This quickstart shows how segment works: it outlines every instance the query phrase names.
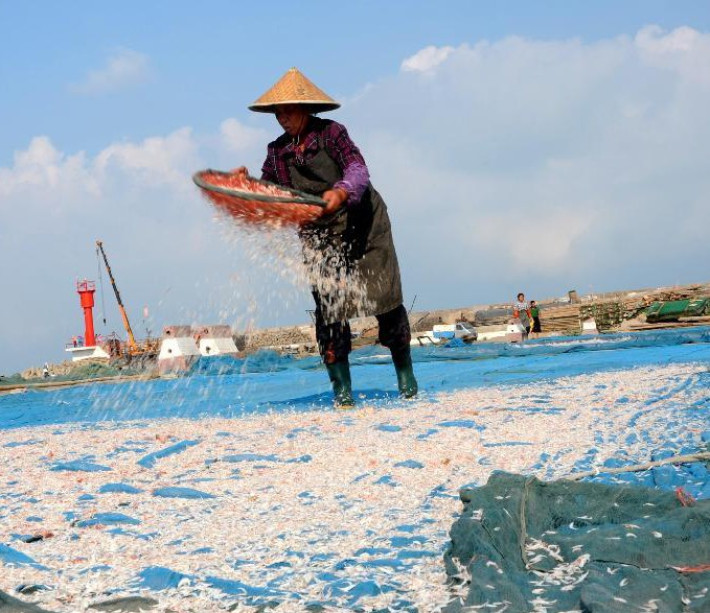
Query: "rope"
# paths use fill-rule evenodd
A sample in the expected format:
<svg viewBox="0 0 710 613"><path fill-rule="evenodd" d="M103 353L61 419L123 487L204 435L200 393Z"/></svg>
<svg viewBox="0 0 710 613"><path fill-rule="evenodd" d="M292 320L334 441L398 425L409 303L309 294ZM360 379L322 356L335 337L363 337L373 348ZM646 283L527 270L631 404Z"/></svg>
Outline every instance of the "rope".
<svg viewBox="0 0 710 613"><path fill-rule="evenodd" d="M531 568L531 566L525 548L527 540L526 508L528 496L529 488L534 479L533 477L529 477L525 481L521 499L519 517L520 525L519 544L522 560L527 570Z"/></svg>
<svg viewBox="0 0 710 613"><path fill-rule="evenodd" d="M710 460L710 452L700 452L695 454L681 455L647 463L615 468L608 468L572 474L565 478L572 480L576 480L601 474L615 474L629 472L636 472L667 464L679 464L705 460Z"/></svg>

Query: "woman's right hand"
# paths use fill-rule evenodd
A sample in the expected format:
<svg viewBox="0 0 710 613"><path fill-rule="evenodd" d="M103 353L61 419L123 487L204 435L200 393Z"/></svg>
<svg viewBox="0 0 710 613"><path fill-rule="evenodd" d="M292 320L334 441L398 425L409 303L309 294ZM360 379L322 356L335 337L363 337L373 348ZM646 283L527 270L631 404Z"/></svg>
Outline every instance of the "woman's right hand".
<svg viewBox="0 0 710 613"><path fill-rule="evenodd" d="M240 178L245 179L249 177L249 173L248 169L244 166L239 166L241 167L236 168L231 171L232 174L236 174L240 176Z"/></svg>

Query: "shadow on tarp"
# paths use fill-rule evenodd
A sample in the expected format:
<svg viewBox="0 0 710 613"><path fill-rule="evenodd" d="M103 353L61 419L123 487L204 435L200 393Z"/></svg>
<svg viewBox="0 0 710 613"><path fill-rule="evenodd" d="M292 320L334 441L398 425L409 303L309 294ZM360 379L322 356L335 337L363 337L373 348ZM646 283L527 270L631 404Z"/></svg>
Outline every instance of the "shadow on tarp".
<svg viewBox="0 0 710 613"><path fill-rule="evenodd" d="M241 360L221 357L213 362L200 360L191 375L174 379L81 386L44 391L38 390L0 396L0 429L52 424L170 418L237 417L247 414L292 411L332 410L332 394L325 370L316 357L300 359L265 351ZM582 374L646 366L693 362L710 364L710 327L628 333L590 337L556 337L511 344L482 343L459 347L413 348L413 357L422 395L481 386L537 382ZM389 353L384 347L376 346L357 350L351 355L353 390L358 400L378 407L402 406L396 396L396 380Z"/></svg>
<svg viewBox="0 0 710 613"><path fill-rule="evenodd" d="M402 400L396 390L386 391L378 389L355 389L356 401L360 403L373 404L385 404L395 406L405 406L408 401ZM312 408L321 407L328 409L332 408L333 402L333 394L329 391L324 393L315 394L283 401L269 403L274 409L283 408L288 409L297 404Z"/></svg>

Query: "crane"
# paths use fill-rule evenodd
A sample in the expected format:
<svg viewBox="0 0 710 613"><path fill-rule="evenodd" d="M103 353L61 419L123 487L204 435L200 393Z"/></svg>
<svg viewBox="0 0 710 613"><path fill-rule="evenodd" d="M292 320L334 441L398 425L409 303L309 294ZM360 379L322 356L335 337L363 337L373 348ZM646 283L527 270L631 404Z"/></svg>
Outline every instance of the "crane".
<svg viewBox="0 0 710 613"><path fill-rule="evenodd" d="M104 250L102 241L98 240L96 241L97 251L97 256L100 251L118 304L124 327L127 333L128 339L129 351L132 353L137 353L139 349L134 336L127 314L122 302L119 291L116 285L106 254Z"/></svg>

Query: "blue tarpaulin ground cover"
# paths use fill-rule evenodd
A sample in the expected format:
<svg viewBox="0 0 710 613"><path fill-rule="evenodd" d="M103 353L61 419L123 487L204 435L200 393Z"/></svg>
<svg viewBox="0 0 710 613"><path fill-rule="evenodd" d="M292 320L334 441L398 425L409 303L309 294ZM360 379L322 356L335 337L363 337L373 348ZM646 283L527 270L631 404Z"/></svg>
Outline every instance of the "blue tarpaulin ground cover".
<svg viewBox="0 0 710 613"><path fill-rule="evenodd" d="M505 411L486 414L487 407L462 406L417 428L417 404L399 400L389 352L379 346L358 350L351 357L354 391L359 405L368 407L372 433L436 446L440 437L459 430L480 453L473 461L482 468L505 453L521 455L532 451L532 460L522 469L551 480L560 476L558 458L570 455L561 447L555 454L529 440L528 431L511 429L505 437L493 436L493 420L504 425L531 414L565 421L578 418L573 401L565 405L551 390L566 389L574 396L576 376L617 372L646 374L668 366L692 364L693 369L680 369L665 384L641 386L651 394L632 397L614 388L614 377L606 377L594 392L608 400L598 401L583 452L567 462L571 473L598 470L582 486L654 490L667 503L679 486L699 500L710 499L710 476L704 461L616 475L602 470L637 463L639 452L649 460L702 450L710 440L710 328L700 328L581 337L546 338L518 344L477 344L413 349L415 367L427 413L435 413L449 393L474 389L515 387L520 405L506 405ZM7 454L19 454L43 444L45 438L81 429L106 438L122 423L153 424L173 419L248 418L266 415L332 412L332 396L326 374L317 358L296 359L262 351L246 359L212 358L198 361L191 373L183 378L112 384L97 384L0 396L0 434L25 433L0 447ZM208 515L235 503L226 489L209 496L211 466L237 481L245 471L272 471L318 464L316 451L239 447L239 428L235 423L234 432L194 433L186 430L181 437L156 440L124 435L104 454L81 448L79 458L45 458L48 473L67 483L92 480L103 485L89 490L90 499L68 501L63 509L68 532L80 538L86 531L102 529L120 544L159 538L151 521L141 521L129 510L166 502L191 511L185 516L165 517L165 522L181 522L211 505ZM373 530L373 542L363 543L362 553L327 551L311 558L314 565L332 558L332 567L314 578L328 586L314 605L344 606L355 611L367 598L397 594L397 610L412 611L410 587L401 579L422 560L436 559L443 566L441 543L432 544L432 532L421 533L433 500L451 504L441 532L447 531L460 508L451 483L429 486L419 508L424 519L400 521L384 538ZM225 594L248 595L248 602L257 605L299 596L285 589L299 560L310 553L286 551L283 559L261 569L269 581L251 583L194 570L182 573L172 567L170 556L207 556L223 543L182 542L177 537L163 564L143 565L136 584L149 590L172 589L182 581L200 580ZM392 463L354 473L347 483L406 496L401 484L408 475L427 475L432 464L405 456ZM34 523L42 492L27 492L14 476L0 496L0 516L10 517L23 504L23 521ZM202 454L200 467L180 468L181 460L223 435L235 442L232 450ZM0 565L24 560L28 569L46 560L28 546L29 561L19 557L29 539L7 543ZM584 602L600 602L605 570L595 567L591 590L579 584L560 592L571 598L584 591ZM283 440L334 436L307 420L293 424ZM98 498L122 495L122 515L88 512ZM317 509L322 497L304 489L290 504ZM388 410L407 407L413 417L387 424ZM549 546L576 548L563 526L557 526L559 539ZM346 488L333 494L344 513L359 500L348 499ZM346 430L364 416L344 413L338 426ZM131 484L118 469L130 465L141 469ZM613 566L609 575L633 583L637 578ZM626 411L623 427L606 427L622 409ZM362 574L356 584L348 582L348 572L356 566ZM535 586L521 587L524 598L535 598ZM576 582L587 570L569 567ZM694 576L685 581L692 593L697 588ZM85 572L111 572L96 564ZM467 492L486 492L481 482ZM21 526L14 530L18 535L31 531ZM535 571L554 572L551 564ZM279 513L280 500L268 513ZM226 478L219 487L232 489ZM456 489L469 481L455 481ZM533 534L540 541L545 530ZM545 557L554 559L555 547Z"/></svg>
<svg viewBox="0 0 710 613"><path fill-rule="evenodd" d="M330 411L332 398L326 374L318 358L297 359L264 351L244 359L218 357L201 359L193 368L193 374L179 379L83 386L0 396L0 429L50 424L166 418L235 417L246 414L285 410L308 411L318 407ZM524 383L610 370L689 362L710 363L710 327L692 328L583 337L554 337L517 344L483 343L452 347L413 348L413 358L422 393L426 395L478 386ZM384 407L396 400L395 381L387 349L376 346L356 351L351 356L354 393L367 402Z"/></svg>

